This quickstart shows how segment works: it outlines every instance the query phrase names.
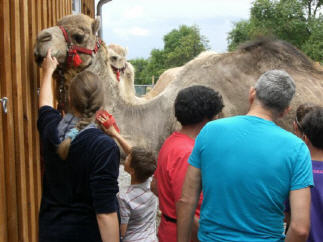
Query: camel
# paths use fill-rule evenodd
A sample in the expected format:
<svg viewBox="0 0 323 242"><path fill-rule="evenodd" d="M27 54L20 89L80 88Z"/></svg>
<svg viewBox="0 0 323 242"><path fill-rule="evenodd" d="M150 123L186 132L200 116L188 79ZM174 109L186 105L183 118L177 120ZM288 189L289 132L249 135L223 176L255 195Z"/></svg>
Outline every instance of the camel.
<svg viewBox="0 0 323 242"><path fill-rule="evenodd" d="M135 93L134 82L134 68L131 63L127 62L126 57L127 53L127 49L119 45L115 44L109 44L107 47L107 52L109 63L119 83L119 89L120 93L123 97L123 99L131 103L139 102L142 100L136 97Z"/></svg>
<svg viewBox="0 0 323 242"><path fill-rule="evenodd" d="M171 82L176 79L176 78L179 74L183 68L183 66L179 66L181 67L177 67L171 68L163 72L160 76L153 88L145 95L141 98L149 99L148 100L156 96L166 88L170 82ZM196 60L202 58L209 55L214 55L218 54L214 51L203 51L195 58L193 59Z"/></svg>
<svg viewBox="0 0 323 242"><path fill-rule="evenodd" d="M183 68L181 67L177 67L166 70L162 73L154 86L150 91L143 96L141 97L148 100L151 99L156 96L164 90L168 85L171 81L175 80L177 76Z"/></svg>
<svg viewBox="0 0 323 242"><path fill-rule="evenodd" d="M61 67L57 69L66 77L66 84L72 76L81 71L87 69L97 74L104 84L106 93L105 100L105 109L112 113L116 120L123 136L133 145L139 145L151 150L157 152L165 139L178 125L174 116L173 104L177 94L183 88L194 85L203 85L213 88L222 94L225 106L223 111L224 116L228 116L245 114L248 109L248 90L262 74L271 69L283 69L289 73L295 81L297 88L296 94L291 104L292 111L277 124L288 130L291 130L296 107L300 104L306 102L312 102L323 105L323 71L315 67L307 57L292 45L280 40L259 40L247 43L234 52L203 55L185 64L170 83L154 96L140 103L130 102L124 98L120 91L116 77L110 65L108 50L105 44L101 43L100 48L91 55L79 53L82 63L78 66L70 65L66 62L68 46L59 25L64 27L73 44L92 49L97 42L96 34L98 30L99 20L90 18L84 15L70 15L63 18L59 21L57 26L41 31L37 38L34 51L37 60L40 64L50 46L53 50L52 54L58 59Z"/></svg>

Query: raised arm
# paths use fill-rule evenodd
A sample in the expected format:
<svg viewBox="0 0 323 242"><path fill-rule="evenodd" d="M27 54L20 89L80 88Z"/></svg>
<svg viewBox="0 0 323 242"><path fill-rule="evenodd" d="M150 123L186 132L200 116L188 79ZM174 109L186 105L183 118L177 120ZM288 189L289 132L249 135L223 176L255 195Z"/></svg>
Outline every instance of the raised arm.
<svg viewBox="0 0 323 242"><path fill-rule="evenodd" d="M127 141L117 132L115 132L113 136L112 134L112 137L115 138L122 148L123 150L126 154L127 156L131 151L131 147Z"/></svg>
<svg viewBox="0 0 323 242"><path fill-rule="evenodd" d="M189 165L187 170L185 179L182 191L182 195L180 199L176 204L177 222L177 242L190 242L193 220L194 214L198 203L201 191L201 174L200 169Z"/></svg>
<svg viewBox="0 0 323 242"><path fill-rule="evenodd" d="M290 191L290 196L289 194L291 212L290 223L287 233L285 242L305 242L309 234L310 224L310 207L311 199L310 188L308 187L302 189Z"/></svg>
<svg viewBox="0 0 323 242"><path fill-rule="evenodd" d="M115 126L111 125L107 128L105 127L104 123L109 121L109 117L103 114L102 114L98 116L97 119L100 125L104 132L113 138L119 143L123 150L126 154L127 155L129 154L131 150L131 146L129 144L117 131L114 127Z"/></svg>
<svg viewBox="0 0 323 242"><path fill-rule="evenodd" d="M39 107L45 106L49 106L53 107L53 93L52 76L58 64L56 58L51 56L51 50L49 49L45 58L42 65L43 73L43 77L41 81L40 91L39 100Z"/></svg>

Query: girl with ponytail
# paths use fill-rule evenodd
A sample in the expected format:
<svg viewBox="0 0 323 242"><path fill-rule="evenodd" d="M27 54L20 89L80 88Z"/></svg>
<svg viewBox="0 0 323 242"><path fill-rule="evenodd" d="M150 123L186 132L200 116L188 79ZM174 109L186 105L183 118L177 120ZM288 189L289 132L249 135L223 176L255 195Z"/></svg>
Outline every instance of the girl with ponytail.
<svg viewBox="0 0 323 242"><path fill-rule="evenodd" d="M38 128L44 149L43 153L45 166L41 206L39 214L39 241L60 241L77 242L119 241L119 230L117 213L118 207L116 195L118 191L118 176L120 156L119 148L114 141L95 125L95 114L103 105L104 96L102 84L96 75L88 71L83 71L72 79L69 89L69 102L72 112L62 117L58 111L53 108L53 102L52 75L58 63L55 57L51 57L50 49L42 65L43 71L43 77L40 91Z"/></svg>

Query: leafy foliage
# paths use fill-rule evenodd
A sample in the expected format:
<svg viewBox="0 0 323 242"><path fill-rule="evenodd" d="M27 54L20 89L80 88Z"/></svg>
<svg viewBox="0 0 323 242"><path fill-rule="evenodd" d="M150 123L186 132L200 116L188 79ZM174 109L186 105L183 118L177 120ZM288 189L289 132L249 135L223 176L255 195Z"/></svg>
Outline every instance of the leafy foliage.
<svg viewBox="0 0 323 242"><path fill-rule="evenodd" d="M242 43L246 41L265 36L271 36L288 41L297 47L302 50L314 60L323 62L322 49L323 22L322 15L319 16L319 11L322 6L323 0L256 0L253 4L250 14L250 19L241 21L236 23L233 29L228 36L228 49L231 51L237 48Z"/></svg>
<svg viewBox="0 0 323 242"><path fill-rule="evenodd" d="M135 68L135 78L137 81L137 83L139 79L140 81L145 79L144 74L144 70L148 64L148 61L143 58L137 58L139 59L130 60L130 62ZM141 83L144 84L148 84L146 83Z"/></svg>
<svg viewBox="0 0 323 242"><path fill-rule="evenodd" d="M162 73L169 68L181 66L187 62L191 60L203 51L209 49L207 37L201 35L198 26L189 26L183 25L176 29L172 30L172 31L165 35L163 39L164 43L164 48L161 50L157 49L153 49L150 54L150 56L147 60L143 59L137 59L130 61L134 66L136 71L135 74L135 84L150 84L153 75L156 81Z"/></svg>
<svg viewBox="0 0 323 242"><path fill-rule="evenodd" d="M320 18L312 22L311 27L312 34L311 34L309 38L302 46L302 50L309 56L314 60L318 61L322 63L323 63L323 16L320 17Z"/></svg>

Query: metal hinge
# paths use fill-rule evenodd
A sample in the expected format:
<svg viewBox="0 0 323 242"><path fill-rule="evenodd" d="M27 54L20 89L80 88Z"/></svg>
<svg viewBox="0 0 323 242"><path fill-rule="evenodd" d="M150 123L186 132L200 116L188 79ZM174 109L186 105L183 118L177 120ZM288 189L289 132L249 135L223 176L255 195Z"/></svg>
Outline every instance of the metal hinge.
<svg viewBox="0 0 323 242"><path fill-rule="evenodd" d="M2 102L2 107L5 114L7 113L7 109L8 99L7 97L4 97L0 99L1 104Z"/></svg>

